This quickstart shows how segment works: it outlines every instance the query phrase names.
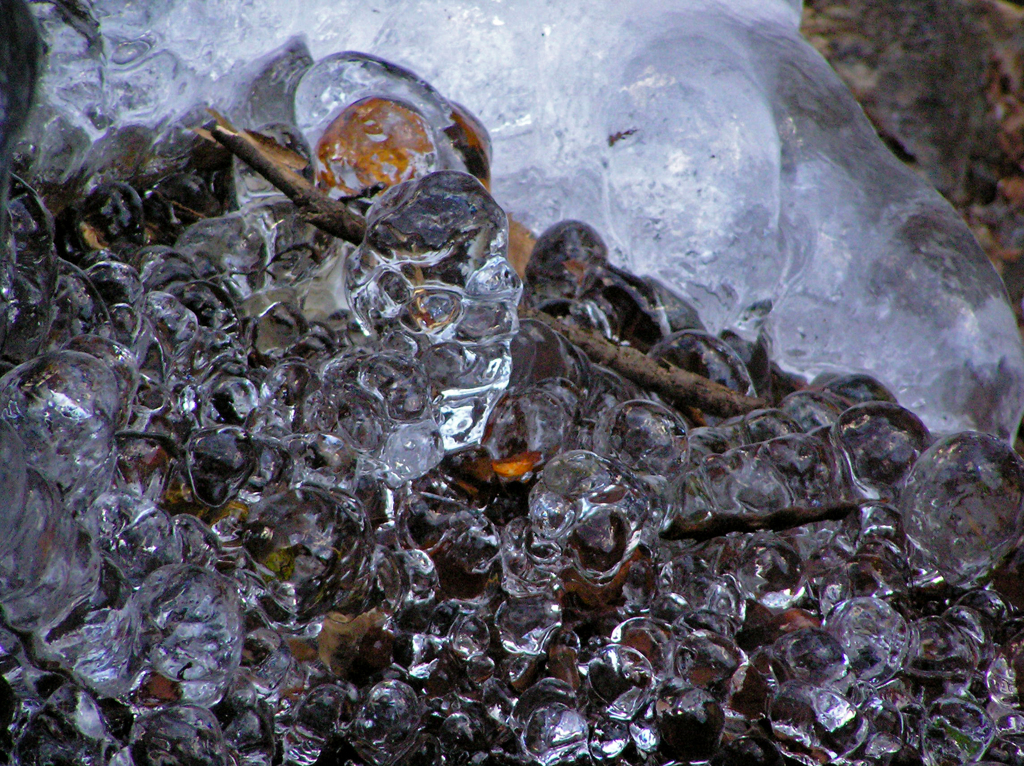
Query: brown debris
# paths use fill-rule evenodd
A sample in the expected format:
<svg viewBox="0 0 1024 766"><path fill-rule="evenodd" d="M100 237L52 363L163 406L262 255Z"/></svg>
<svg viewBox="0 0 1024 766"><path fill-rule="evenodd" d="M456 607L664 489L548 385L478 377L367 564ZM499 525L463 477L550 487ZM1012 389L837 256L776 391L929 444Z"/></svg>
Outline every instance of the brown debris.
<svg viewBox="0 0 1024 766"><path fill-rule="evenodd" d="M815 508L791 507L765 514L714 515L697 521L676 521L661 535L668 539L686 539L700 542L736 532L780 531L822 521L839 521L860 508L858 503L841 503L833 505Z"/></svg>

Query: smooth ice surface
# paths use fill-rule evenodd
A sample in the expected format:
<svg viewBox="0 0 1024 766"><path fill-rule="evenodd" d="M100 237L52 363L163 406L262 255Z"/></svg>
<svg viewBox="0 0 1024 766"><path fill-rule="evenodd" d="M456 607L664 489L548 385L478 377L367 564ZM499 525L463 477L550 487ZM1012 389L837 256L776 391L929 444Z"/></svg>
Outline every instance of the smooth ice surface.
<svg viewBox="0 0 1024 766"><path fill-rule="evenodd" d="M774 340L773 357L789 370L811 374L830 369L867 371L884 382L937 433L971 427L1009 437L1024 407L1024 352L1000 280L953 209L886 151L850 95L824 61L798 36L799 3L782 0L596 0L583 4L544 0L309 0L300 4L286 0L95 0L92 7L106 41L100 48L65 36L45 78L47 96L93 139L118 122L142 121L152 125L201 96L219 105L230 103L232 82L254 75L242 64L303 34L315 59L346 49L369 52L410 68L447 96L469 107L492 133L494 193L500 205L537 232L562 218L581 218L603 233L615 260L638 272L657 275L692 300L711 331L731 326L753 333L764 320Z"/></svg>

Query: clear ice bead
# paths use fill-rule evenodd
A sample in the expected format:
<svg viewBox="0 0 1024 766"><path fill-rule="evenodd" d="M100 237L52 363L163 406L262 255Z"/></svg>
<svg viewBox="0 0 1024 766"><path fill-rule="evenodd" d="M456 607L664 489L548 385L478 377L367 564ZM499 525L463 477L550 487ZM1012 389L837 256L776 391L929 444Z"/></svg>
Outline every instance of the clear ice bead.
<svg viewBox="0 0 1024 766"><path fill-rule="evenodd" d="M919 456L929 445L931 436L927 428L914 413L893 403L885 402L867 402L850 408L843 412L831 428L832 439L844 454L858 489L868 498L890 500L895 498L906 476Z"/></svg>
<svg viewBox="0 0 1024 766"><path fill-rule="evenodd" d="M163 566L181 563L181 540L176 534L171 517L151 501L125 492L110 491L102 494L91 506L89 520L92 524L101 550L119 569L132 587L138 587L150 573Z"/></svg>
<svg viewBox="0 0 1024 766"><path fill-rule="evenodd" d="M769 533L756 533L747 539L734 563L735 568L734 575L737 583L744 595L757 601L771 609L777 610L790 607L803 596L802 574L803 570L801 558L798 551L787 541L777 535Z"/></svg>
<svg viewBox="0 0 1024 766"><path fill-rule="evenodd" d="M29 718L14 747L13 762L26 766L46 766L57 763L78 764L82 766L105 766L117 748L116 741L109 730L100 707L90 694L71 683L66 683L49 696L44 705Z"/></svg>
<svg viewBox="0 0 1024 766"><path fill-rule="evenodd" d="M705 689L722 702L726 699L732 677L746 660L746 656L731 639L709 630L695 630L675 640L674 670L676 675L695 687Z"/></svg>
<svg viewBox="0 0 1024 766"><path fill-rule="evenodd" d="M868 725L856 706L841 694L834 690L800 681L788 681L780 686L772 698L768 714L772 731L787 754L808 766L825 762L832 762L851 753L865 741Z"/></svg>
<svg viewBox="0 0 1024 766"><path fill-rule="evenodd" d="M530 759L542 766L582 766L590 762L590 756L588 743L589 731L587 720L576 710L565 705L556 703L536 708L525 724L520 739L524 751Z"/></svg>
<svg viewBox="0 0 1024 766"><path fill-rule="evenodd" d="M149 576L133 597L143 619L142 634L148 658L153 670L180 685L182 701L209 706L220 699L239 665L243 640L241 606L234 584L224 576L188 563L159 568Z"/></svg>
<svg viewBox="0 0 1024 766"><path fill-rule="evenodd" d="M595 708L602 711L613 719L627 721L646 703L655 683L654 671L646 657L634 649L616 644L609 644L597 652L587 665L587 684L589 692L595 703Z"/></svg>
<svg viewBox="0 0 1024 766"><path fill-rule="evenodd" d="M130 601L131 586L115 566L105 562L101 568L99 586L90 599L82 603L58 625L38 639L41 652L46 656L52 656L63 666L70 669L89 688L106 697L119 697L127 693L136 680L142 661L139 637L140 617L134 602Z"/></svg>
<svg viewBox="0 0 1024 766"><path fill-rule="evenodd" d="M862 680L875 685L884 684L903 668L912 642L912 635L906 620L884 600L870 597L860 597L841 602L835 606L826 618L825 629L840 642L849 659L851 669Z"/></svg>
<svg viewBox="0 0 1024 766"><path fill-rule="evenodd" d="M670 683L659 694L655 705L661 749L665 754L682 762L703 761L714 753L720 743L725 724L725 713L719 701L709 692L700 688L682 688Z"/></svg>
<svg viewBox="0 0 1024 766"><path fill-rule="evenodd" d="M206 766L232 766L234 761L224 737L222 729L215 715L205 708L192 705L176 705L141 716L132 726L130 748L134 766L159 766L165 764L202 764Z"/></svg>
<svg viewBox="0 0 1024 766"><path fill-rule="evenodd" d="M0 515L0 601L7 624L16 629L29 631L48 628L60 621L95 590L99 577L99 557L89 534L64 508L56 491L46 479L34 470L25 468L25 450L13 429L4 422L0 426L0 457L3 461L4 488L12 491L5 499L5 512Z"/></svg>
<svg viewBox="0 0 1024 766"><path fill-rule="evenodd" d="M353 743L362 756L378 766L390 763L403 755L414 744L420 721L421 703L415 691L402 681L390 680L376 684L369 690L352 726Z"/></svg>
<svg viewBox="0 0 1024 766"><path fill-rule="evenodd" d="M297 705L294 721L283 737L286 761L303 766L308 766L316 762L329 739L341 726L350 715L353 704L352 690L344 684L326 683L312 688Z"/></svg>
<svg viewBox="0 0 1024 766"><path fill-rule="evenodd" d="M366 332L400 332L415 341L426 359L437 354L436 345L449 349L454 359L443 365L427 365L426 371L440 392L436 399L445 450L479 441L490 410L508 383L511 367L509 344L518 327L517 306L522 284L506 259L507 217L476 180L463 173L443 171L392 187L378 199L367 214L367 235L345 263L344 284L348 302Z"/></svg>
<svg viewBox="0 0 1024 766"><path fill-rule="evenodd" d="M944 698L935 702L928 711L925 726L921 735L922 755L927 766L955 766L975 761L985 753L994 738L996 731L994 723L986 711L977 705L962 699Z"/></svg>
<svg viewBox="0 0 1024 766"><path fill-rule="evenodd" d="M547 464L530 494L530 518L541 523L534 529L542 538L557 518L558 540L577 573L588 583L603 584L612 579L632 555L642 540L652 536L659 522L651 494L646 485L624 467L590 452L579 450L561 454Z"/></svg>
<svg viewBox="0 0 1024 766"><path fill-rule="evenodd" d="M560 604L551 597L545 594L506 599L497 609L494 619L503 648L513 654L537 655L545 651L548 640L561 627L562 611Z"/></svg>
<svg viewBox="0 0 1024 766"><path fill-rule="evenodd" d="M994 565L1010 552L1022 533L1022 505L1024 501L1024 463L1007 443L986 434L963 432L937 441L919 457L908 475L898 503L903 516L907 535L920 550L926 567L935 569L953 586L970 586L988 574Z"/></svg>
<svg viewBox="0 0 1024 766"><path fill-rule="evenodd" d="M662 405L647 400L631 400L600 414L593 438L595 452L620 461L640 474L664 479L681 470L687 463L689 456L686 423L679 414Z"/></svg>
<svg viewBox="0 0 1024 766"><path fill-rule="evenodd" d="M980 661L980 647L976 638L944 616L920 618L911 622L910 627L914 637L907 659L905 670L913 678L950 684L964 684L978 668Z"/></svg>
<svg viewBox="0 0 1024 766"><path fill-rule="evenodd" d="M821 687L829 687L842 693L846 692L851 684L850 663L841 644L830 634L819 628L804 628L784 634L771 646L770 653L777 678L785 680L797 680Z"/></svg>
<svg viewBox="0 0 1024 766"><path fill-rule="evenodd" d="M107 366L93 356L71 351L60 351L42 355L13 369L0 379L0 416L16 428L34 468L39 471L60 490L68 503L86 504L108 486L114 469L114 431L122 405L117 378Z"/></svg>
<svg viewBox="0 0 1024 766"><path fill-rule="evenodd" d="M302 486L263 499L251 509L243 531L242 541L266 582L265 607L274 621L283 625L304 624L333 608L345 610L359 606L368 591L372 573L373 549L369 519L361 503L350 496L311 486Z"/></svg>
<svg viewBox="0 0 1024 766"><path fill-rule="evenodd" d="M412 164L416 174L399 180L440 169L469 170L468 158L460 152L468 126L463 112L455 109L430 85L408 70L384 60L364 53L344 52L325 57L314 64L299 81L295 94L295 113L297 125L313 146L318 144L329 129L329 123L339 115L371 100L401 106L406 119L417 127L417 137L424 148L409 157L401 151L411 147L401 144L379 154L380 168L393 171L406 164ZM370 134L378 144L388 138L386 112L376 118L384 125L371 125L379 132ZM365 167L375 158L372 154L359 163ZM331 168L325 158L318 158L321 168Z"/></svg>

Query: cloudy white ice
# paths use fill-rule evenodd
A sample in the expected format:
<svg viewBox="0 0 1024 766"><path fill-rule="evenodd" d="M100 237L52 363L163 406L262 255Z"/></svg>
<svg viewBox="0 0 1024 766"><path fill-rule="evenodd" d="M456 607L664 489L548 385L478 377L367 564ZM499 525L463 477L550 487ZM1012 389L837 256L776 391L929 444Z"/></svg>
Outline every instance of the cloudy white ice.
<svg viewBox="0 0 1024 766"><path fill-rule="evenodd" d="M604 235L619 262L637 272L657 276L693 301L711 330L733 327L752 334L762 325L772 336L774 357L787 369L809 375L828 370L862 370L877 376L937 432L974 428L1010 437L1024 409L1024 351L1000 280L952 207L885 150L844 85L798 33L799 5L781 0L587 0L259 0L97 0L84 4L99 22L102 39L80 23L84 36L50 24L52 58L44 95L93 140L114 124L166 122L199 100L225 108L251 62L301 35L314 60L345 49L370 52L411 69L482 119L493 139L494 196L507 211L536 231L566 217L586 220Z"/></svg>

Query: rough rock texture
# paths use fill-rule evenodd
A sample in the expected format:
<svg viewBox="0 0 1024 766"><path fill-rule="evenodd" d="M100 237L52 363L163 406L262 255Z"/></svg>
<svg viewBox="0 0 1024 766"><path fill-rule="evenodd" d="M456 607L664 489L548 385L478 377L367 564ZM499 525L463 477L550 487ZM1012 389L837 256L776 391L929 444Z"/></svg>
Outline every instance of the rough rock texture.
<svg viewBox="0 0 1024 766"><path fill-rule="evenodd" d="M917 165L944 195L956 202L965 200L970 160L994 144L995 124L989 117L985 94L980 86L985 80L991 46L981 22L958 0L811 0L806 3L802 25L803 34L824 55L848 85L879 132L898 156Z"/></svg>
<svg viewBox="0 0 1024 766"><path fill-rule="evenodd" d="M1024 322L1020 301L1024 294L1024 42L1024 8L1004 0L806 0L801 31L830 62L855 95L883 139L903 161L924 174L960 210L1003 279L1020 321Z"/></svg>

